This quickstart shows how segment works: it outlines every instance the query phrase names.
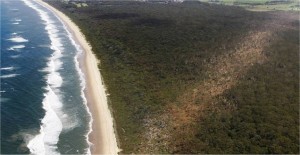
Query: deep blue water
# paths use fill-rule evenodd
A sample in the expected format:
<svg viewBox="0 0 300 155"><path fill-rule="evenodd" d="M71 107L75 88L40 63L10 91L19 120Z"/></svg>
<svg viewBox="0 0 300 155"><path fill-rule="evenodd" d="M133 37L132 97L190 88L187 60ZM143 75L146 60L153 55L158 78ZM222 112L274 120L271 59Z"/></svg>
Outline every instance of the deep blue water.
<svg viewBox="0 0 300 155"><path fill-rule="evenodd" d="M82 89L80 75L76 66L75 57L80 50L74 46L64 26L52 12L34 2L29 2L37 9L27 6L23 1L15 0L11 1L5 0L1 2L1 153L6 154L11 153L15 154L26 153L30 153L28 144L31 142L31 148L38 148L48 152L63 154L67 154L86 153L89 148L86 136L89 130L89 126L90 116L87 110L82 93ZM36 9L42 10L47 16L47 18L54 27L49 27L49 23L45 22ZM47 110L50 117L45 118ZM60 132L59 128L59 124L63 124ZM49 34L50 30L52 34L52 39ZM58 141L54 140L56 134ZM41 131L41 125L45 128ZM37 138L33 144L33 138ZM48 110L44 106L48 105ZM54 119L54 114L58 119ZM50 62L53 60L52 67Z"/></svg>

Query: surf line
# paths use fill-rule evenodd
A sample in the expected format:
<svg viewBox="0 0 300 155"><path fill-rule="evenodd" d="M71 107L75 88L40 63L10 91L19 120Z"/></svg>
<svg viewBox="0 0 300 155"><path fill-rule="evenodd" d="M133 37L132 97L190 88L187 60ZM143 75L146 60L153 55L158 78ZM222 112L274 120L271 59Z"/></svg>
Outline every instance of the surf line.
<svg viewBox="0 0 300 155"><path fill-rule="evenodd" d="M63 63L60 60L63 51L61 41L57 36L57 28L54 24L47 12L46 12L41 9L35 4L27 0L22 0L25 4L36 11L39 15L41 19L46 24L45 29L47 32L52 45L50 47L53 51L52 55L49 59L47 65L47 70L48 74L46 80L47 78L47 84L46 91L44 94L44 98L42 102L43 108L45 111L45 115L42 120L42 124L40 128L40 133L34 137L28 142L27 146L32 154L61 154L57 150L57 141L58 143L60 133L62 132L63 126L58 114L62 107L62 103L59 98L58 95L60 92L59 88L62 84L62 78L58 71Z"/></svg>

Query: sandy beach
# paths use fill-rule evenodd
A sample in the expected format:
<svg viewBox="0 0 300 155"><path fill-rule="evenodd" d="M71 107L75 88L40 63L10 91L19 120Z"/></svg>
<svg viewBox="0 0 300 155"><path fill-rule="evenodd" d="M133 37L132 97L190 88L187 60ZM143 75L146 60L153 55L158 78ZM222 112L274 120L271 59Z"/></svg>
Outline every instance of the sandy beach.
<svg viewBox="0 0 300 155"><path fill-rule="evenodd" d="M69 18L64 14L53 7L46 3L41 0L37 0L37 2L50 10L58 16L64 23L75 39L76 43L80 45L84 52L84 57L82 61L80 61L80 66L85 75L86 84L86 88L85 93L88 103L89 108L92 113L93 121L92 127L93 131L89 136L89 140L92 144L91 150L92 154L117 154L119 150L117 143L115 132L113 124L113 118L109 109L107 101L107 95L105 91L105 88L98 66L99 61L93 53L89 44L85 39L78 26L72 22L70 18Z"/></svg>

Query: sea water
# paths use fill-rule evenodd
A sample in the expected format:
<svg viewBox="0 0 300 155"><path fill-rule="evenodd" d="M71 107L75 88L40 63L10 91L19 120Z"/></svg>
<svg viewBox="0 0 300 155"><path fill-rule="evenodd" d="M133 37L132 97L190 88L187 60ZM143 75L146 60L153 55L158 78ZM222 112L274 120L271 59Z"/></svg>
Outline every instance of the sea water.
<svg viewBox="0 0 300 155"><path fill-rule="evenodd" d="M10 153L17 154L23 153L42 154L86 154L90 153L88 135L91 131L91 116L86 104L86 100L83 92L85 84L84 76L79 67L78 60L83 54L80 47L74 41L71 35L61 21L54 13L32 0L1 0L1 68L0 72L1 88L1 153L6 154Z"/></svg>

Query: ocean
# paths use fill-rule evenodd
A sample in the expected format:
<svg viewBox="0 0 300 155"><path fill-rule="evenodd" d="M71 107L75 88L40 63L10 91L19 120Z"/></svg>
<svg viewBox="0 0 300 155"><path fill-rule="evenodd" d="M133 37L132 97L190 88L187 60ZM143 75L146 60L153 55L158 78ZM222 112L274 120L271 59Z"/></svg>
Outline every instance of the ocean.
<svg viewBox="0 0 300 155"><path fill-rule="evenodd" d="M1 72L0 76L1 84L1 154L8 154L90 154L90 144L88 139L88 135L91 131L91 115L86 105L87 101L84 95L85 83L84 76L79 67L78 59L82 58L83 53L80 47L75 43L70 34L62 22L51 11L31 0L1 0Z"/></svg>

